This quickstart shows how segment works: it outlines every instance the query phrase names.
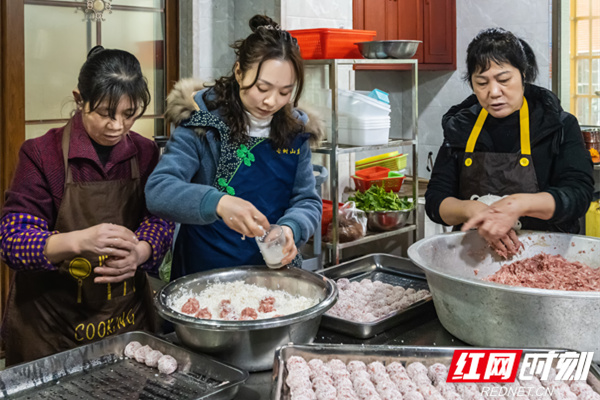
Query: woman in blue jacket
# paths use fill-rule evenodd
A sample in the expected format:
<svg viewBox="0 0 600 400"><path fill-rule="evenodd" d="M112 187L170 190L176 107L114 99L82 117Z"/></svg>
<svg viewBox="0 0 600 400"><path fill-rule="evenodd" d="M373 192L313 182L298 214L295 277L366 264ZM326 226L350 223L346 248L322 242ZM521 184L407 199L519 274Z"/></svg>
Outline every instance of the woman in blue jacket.
<svg viewBox="0 0 600 400"><path fill-rule="evenodd" d="M181 224L173 254L172 279L194 272L232 266L265 264L254 240L244 239L264 235L263 229L274 223L282 226L287 240L282 265L301 263L297 248L312 236L319 223L322 205L316 189L312 169L310 143L318 143L321 130L309 128L307 115L295 108L302 92L304 69L296 40L268 17L257 15L250 20L251 34L245 39L236 41L232 46L237 56L231 75L222 77L209 87L190 80L180 81L168 96L167 118L176 125L161 160L149 179L146 187L147 205L152 212Z"/></svg>

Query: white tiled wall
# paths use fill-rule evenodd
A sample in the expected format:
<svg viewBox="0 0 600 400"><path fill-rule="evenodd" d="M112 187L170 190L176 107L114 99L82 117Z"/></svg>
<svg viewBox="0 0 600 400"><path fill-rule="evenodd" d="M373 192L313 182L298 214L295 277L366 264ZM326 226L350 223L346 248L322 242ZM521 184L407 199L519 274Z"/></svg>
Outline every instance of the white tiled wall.
<svg viewBox="0 0 600 400"><path fill-rule="evenodd" d="M352 29L352 0L306 0L302 1L294 0L281 0L281 13L282 26L286 29L290 30L297 29L324 28L339 28Z"/></svg>

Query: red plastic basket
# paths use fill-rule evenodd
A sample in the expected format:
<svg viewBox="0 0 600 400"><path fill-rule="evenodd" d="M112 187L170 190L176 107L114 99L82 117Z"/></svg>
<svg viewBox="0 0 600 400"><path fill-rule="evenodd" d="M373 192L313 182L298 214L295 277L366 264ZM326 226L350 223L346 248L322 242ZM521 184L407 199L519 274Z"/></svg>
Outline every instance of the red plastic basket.
<svg viewBox="0 0 600 400"><path fill-rule="evenodd" d="M388 168L377 166L373 166L375 167L371 167L356 171L355 174L358 177L364 179L370 179L387 178L390 171L390 169Z"/></svg>
<svg viewBox="0 0 600 400"><path fill-rule="evenodd" d="M355 44L356 42L371 41L376 35L376 31L341 29L319 28L315 29L291 30L289 32L293 37L297 39L301 54L304 59L330 59L339 58L343 59L354 58L363 58Z"/></svg>
<svg viewBox="0 0 600 400"><path fill-rule="evenodd" d="M322 200L323 205L322 222L321 220L322 230L322 234L323 238L327 233L327 230L329 225L332 221L333 217L333 205L332 201L328 200ZM338 203L339 207L343 206L343 203Z"/></svg>
<svg viewBox="0 0 600 400"><path fill-rule="evenodd" d="M396 192L400 191L403 181L405 177L394 177L378 179L363 179L356 176L352 176L357 190L364 192L374 185L379 186L383 186L386 191L392 191Z"/></svg>

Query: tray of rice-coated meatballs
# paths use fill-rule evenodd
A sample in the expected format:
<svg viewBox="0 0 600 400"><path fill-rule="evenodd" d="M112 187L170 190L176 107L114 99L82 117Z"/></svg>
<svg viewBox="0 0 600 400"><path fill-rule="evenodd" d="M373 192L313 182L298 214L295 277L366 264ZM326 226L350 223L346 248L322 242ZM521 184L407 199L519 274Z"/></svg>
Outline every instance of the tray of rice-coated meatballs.
<svg viewBox="0 0 600 400"><path fill-rule="evenodd" d="M417 317L434 305L424 273L408 259L386 254L371 254L332 267L320 270L315 272L335 281L338 288L338 299L335 305L322 316L321 327L360 339L367 339L385 331L409 319Z"/></svg>
<svg viewBox="0 0 600 400"><path fill-rule="evenodd" d="M592 362L586 377L583 370L577 375L575 369L564 368L566 363L562 361L578 354L565 350L554 350L555 356L547 369L540 371L539 365L531 362L531 356L548 354L549 349L522 349L521 360L516 360L517 373L513 382L447 383L450 366L455 350L479 350L472 347L467 348L410 346L377 346L321 344L301 345L290 344L279 348L275 354L271 400L322 399L459 400L515 400L519 399L554 400L600 400L600 370ZM565 376L575 378L569 381Z"/></svg>
<svg viewBox="0 0 600 400"><path fill-rule="evenodd" d="M26 363L19 364L0 372L0 398L20 399L156 399L198 399L229 400L235 396L241 384L248 378L248 372L203 355L195 353L149 334L137 331L107 337L99 341Z"/></svg>

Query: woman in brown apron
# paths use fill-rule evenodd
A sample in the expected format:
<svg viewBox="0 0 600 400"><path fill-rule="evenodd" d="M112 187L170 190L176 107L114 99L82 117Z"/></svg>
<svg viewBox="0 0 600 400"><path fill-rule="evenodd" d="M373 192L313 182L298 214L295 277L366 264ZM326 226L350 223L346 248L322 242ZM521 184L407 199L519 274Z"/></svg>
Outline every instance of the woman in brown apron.
<svg viewBox="0 0 600 400"><path fill-rule="evenodd" d="M509 32L499 28L481 31L469 45L467 51L467 71L465 78L475 93L461 103L451 108L443 118L444 142L438 154L426 195L426 212L434 222L449 225L462 226L462 231L475 228L499 253L508 256L515 254L520 243L513 229L518 219L524 229L579 233L578 219L587 211L593 192L593 182L591 158L584 145L576 118L563 110L557 97L548 90L531 84L536 79L537 69L535 57L529 45ZM488 195L504 197L490 205L471 199Z"/></svg>
<svg viewBox="0 0 600 400"><path fill-rule="evenodd" d="M52 130L42 137L27 141L21 149L19 164L4 207L0 233L2 257L15 272L2 329L7 365L31 360L98 340L108 336L133 330L150 329L154 326L151 293L145 272L156 268L172 241L173 225L146 212L143 185L158 160L158 152L155 143L129 130L137 118L142 115L150 101L150 95L138 61L132 54L118 50L106 50L99 46L91 50L80 72L78 87L73 93L79 109L66 127Z"/></svg>

